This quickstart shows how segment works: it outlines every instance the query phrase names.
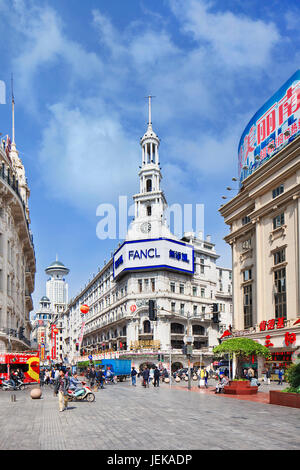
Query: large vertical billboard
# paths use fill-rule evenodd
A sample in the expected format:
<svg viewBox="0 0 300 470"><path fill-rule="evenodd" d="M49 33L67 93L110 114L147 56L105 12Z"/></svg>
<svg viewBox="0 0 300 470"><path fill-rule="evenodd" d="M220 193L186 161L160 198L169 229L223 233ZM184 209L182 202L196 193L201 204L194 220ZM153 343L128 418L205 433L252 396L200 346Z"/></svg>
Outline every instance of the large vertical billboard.
<svg viewBox="0 0 300 470"><path fill-rule="evenodd" d="M300 70L298 70L257 112L250 121L244 131L241 137L238 149L238 173L240 183L262 165L275 155L286 145L293 140L300 134Z"/></svg>

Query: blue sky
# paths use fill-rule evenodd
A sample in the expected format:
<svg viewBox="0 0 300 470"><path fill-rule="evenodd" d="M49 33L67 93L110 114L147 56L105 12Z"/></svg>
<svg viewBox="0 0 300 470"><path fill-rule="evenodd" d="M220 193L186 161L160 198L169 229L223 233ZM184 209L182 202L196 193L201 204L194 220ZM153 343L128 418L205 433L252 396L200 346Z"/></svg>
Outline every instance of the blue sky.
<svg viewBox="0 0 300 470"><path fill-rule="evenodd" d="M12 1L0 0L1 56L1 77L7 87L7 104L0 106L1 133L11 133L10 76L13 71L16 114L16 144L25 167L31 192L30 201L31 224L37 259L36 289L33 297L35 308L45 291L45 267L55 260L56 253L70 270L68 277L70 296L74 296L108 258L120 240L99 240L95 233L99 219L96 215L97 206L102 203L116 204L119 195L131 196L138 191L138 168L141 158L139 140L146 128L147 116L146 95L154 95L152 115L153 127L161 139L160 154L163 177L162 185L169 203L203 203L205 207L205 235L210 234L221 257L218 263L229 267L231 262L230 250L223 240L228 230L218 212L224 194L233 176L237 176L237 146L243 130L254 113L299 67L299 2L289 0L288 7L278 0L260 1L144 0L92 0Z"/></svg>

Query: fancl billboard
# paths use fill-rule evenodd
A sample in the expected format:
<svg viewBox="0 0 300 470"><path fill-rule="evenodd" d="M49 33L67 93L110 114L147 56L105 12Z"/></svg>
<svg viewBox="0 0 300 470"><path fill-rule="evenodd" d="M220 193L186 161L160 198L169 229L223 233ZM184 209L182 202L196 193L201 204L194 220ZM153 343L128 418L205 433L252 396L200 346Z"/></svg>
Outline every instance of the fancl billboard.
<svg viewBox="0 0 300 470"><path fill-rule="evenodd" d="M240 140L238 151L238 171L240 183L254 171L271 158L280 150L300 134L300 69L259 109L250 121L244 131Z"/></svg>
<svg viewBox="0 0 300 470"><path fill-rule="evenodd" d="M149 239L134 241L130 241L124 242L118 250L114 254L113 260L114 278L127 271L138 271L146 269L159 269L163 268L194 274L194 248L186 243L164 238L158 238L156 239Z"/></svg>

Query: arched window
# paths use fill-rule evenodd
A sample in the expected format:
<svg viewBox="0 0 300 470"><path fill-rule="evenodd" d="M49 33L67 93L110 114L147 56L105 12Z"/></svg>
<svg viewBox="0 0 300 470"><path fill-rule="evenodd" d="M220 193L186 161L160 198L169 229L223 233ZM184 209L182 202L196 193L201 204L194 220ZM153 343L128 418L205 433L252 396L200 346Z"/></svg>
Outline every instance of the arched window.
<svg viewBox="0 0 300 470"><path fill-rule="evenodd" d="M147 192L151 192L152 190L152 181L151 179L147 179L146 182L146 190Z"/></svg>
<svg viewBox="0 0 300 470"><path fill-rule="evenodd" d="M171 323L171 333L180 334L184 334L184 325L177 323Z"/></svg>
<svg viewBox="0 0 300 470"><path fill-rule="evenodd" d="M143 329L144 333L150 333L151 331L151 325L149 320L145 320L143 324Z"/></svg>
<svg viewBox="0 0 300 470"><path fill-rule="evenodd" d="M199 325L195 324L197 325L192 325L192 329L193 335L205 335L205 328L203 326Z"/></svg>

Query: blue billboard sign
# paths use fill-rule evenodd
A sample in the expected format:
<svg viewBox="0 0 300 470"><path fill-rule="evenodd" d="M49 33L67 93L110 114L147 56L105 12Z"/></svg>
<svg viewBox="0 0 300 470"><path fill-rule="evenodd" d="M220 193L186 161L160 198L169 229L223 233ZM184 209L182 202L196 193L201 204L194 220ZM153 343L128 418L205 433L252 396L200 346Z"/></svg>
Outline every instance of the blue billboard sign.
<svg viewBox="0 0 300 470"><path fill-rule="evenodd" d="M298 70L256 113L245 128L240 140L238 150L238 173L240 183L262 165L275 155L285 146L300 134L300 70Z"/></svg>

